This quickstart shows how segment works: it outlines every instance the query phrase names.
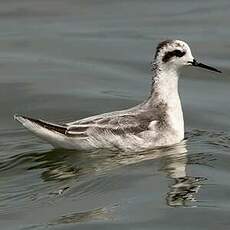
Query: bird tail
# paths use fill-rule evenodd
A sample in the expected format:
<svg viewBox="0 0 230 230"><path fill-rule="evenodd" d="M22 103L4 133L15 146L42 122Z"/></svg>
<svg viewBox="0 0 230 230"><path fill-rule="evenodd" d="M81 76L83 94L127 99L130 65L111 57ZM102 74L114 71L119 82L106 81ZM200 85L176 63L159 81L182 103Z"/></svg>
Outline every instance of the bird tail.
<svg viewBox="0 0 230 230"><path fill-rule="evenodd" d="M55 147L60 148L68 148L66 141L66 137L65 135L66 131L66 127L63 125L59 125L51 123L38 119L36 119L24 116L14 115L14 119L18 121L25 127L37 136L46 141Z"/></svg>

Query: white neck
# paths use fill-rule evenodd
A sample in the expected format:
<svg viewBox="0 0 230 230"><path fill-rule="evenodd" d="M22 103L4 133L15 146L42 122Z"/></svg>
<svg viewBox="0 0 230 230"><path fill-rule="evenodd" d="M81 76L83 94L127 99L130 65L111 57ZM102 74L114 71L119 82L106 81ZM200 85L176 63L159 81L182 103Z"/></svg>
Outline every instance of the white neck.
<svg viewBox="0 0 230 230"><path fill-rule="evenodd" d="M161 69L156 65L155 64L153 71L153 81L152 86L151 95L147 101L146 103L149 107L153 107L159 103L163 103L167 105L167 113L168 123L170 127L176 131L178 135L184 135L184 125L183 114L179 95L178 90L178 82L179 76L177 70L171 69Z"/></svg>
<svg viewBox="0 0 230 230"><path fill-rule="evenodd" d="M178 96L178 79L179 77L177 71L173 70L163 70L157 69L155 73L154 72L152 87L151 93L151 97L149 98L153 99L156 97L162 100L166 103L169 103L170 101L176 99L173 97Z"/></svg>

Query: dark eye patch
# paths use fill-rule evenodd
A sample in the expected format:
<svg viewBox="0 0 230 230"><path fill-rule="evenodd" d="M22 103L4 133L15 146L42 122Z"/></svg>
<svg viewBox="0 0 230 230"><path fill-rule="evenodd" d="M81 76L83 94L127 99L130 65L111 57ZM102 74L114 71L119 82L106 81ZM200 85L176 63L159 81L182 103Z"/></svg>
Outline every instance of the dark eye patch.
<svg viewBox="0 0 230 230"><path fill-rule="evenodd" d="M163 62L168 62L172 57L177 56L175 57L180 57L184 56L186 52L185 51L175 50L173 51L167 52L162 59Z"/></svg>

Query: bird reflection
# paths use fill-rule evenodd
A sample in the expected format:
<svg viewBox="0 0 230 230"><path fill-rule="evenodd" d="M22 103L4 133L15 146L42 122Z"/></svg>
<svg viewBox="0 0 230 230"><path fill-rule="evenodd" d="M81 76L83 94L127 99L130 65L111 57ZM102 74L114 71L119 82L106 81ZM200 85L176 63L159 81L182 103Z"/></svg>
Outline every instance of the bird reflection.
<svg viewBox="0 0 230 230"><path fill-rule="evenodd" d="M175 146L177 151L171 151L175 154L170 154L162 158L162 168L161 168L172 181L169 187L169 191L167 194L166 199L167 205L172 207L183 206L189 206L192 201L193 203L193 207L196 201L195 196L197 194L202 183L206 178L200 177L195 177L187 175L186 167L189 163L186 145L179 145Z"/></svg>
<svg viewBox="0 0 230 230"><path fill-rule="evenodd" d="M187 150L185 141L177 145L165 148L156 149L151 151L138 153L127 153L109 152L105 150L100 150L93 152L81 152L61 150L54 150L42 153L33 153L25 155L19 155L13 158L4 165L2 165L0 169L12 167L10 161L12 161L12 166L18 163L20 166L23 161L28 166L26 170L42 169L41 178L45 181L50 181L54 180L65 181L65 187L71 187L67 180L75 181L79 181L82 176L100 174L104 174L109 170L111 170L128 165L134 164L145 161L154 160L160 161L160 166L159 171L164 173L169 179L169 191L167 192L166 199L167 205L172 207L181 206L189 206L192 201L193 206L196 200L195 196L198 192L204 178L187 175L186 168L189 163L194 164L194 160L188 160ZM55 192L52 194L62 194L62 192ZM58 191L62 191L62 188L58 188Z"/></svg>
<svg viewBox="0 0 230 230"><path fill-rule="evenodd" d="M170 192L168 192L166 199L168 205L172 207L181 206L189 206L188 202L194 202L196 201L195 196L196 193L198 193L202 181L206 179L199 177L194 177L184 176L186 177L176 178L174 181L173 185L170 186Z"/></svg>

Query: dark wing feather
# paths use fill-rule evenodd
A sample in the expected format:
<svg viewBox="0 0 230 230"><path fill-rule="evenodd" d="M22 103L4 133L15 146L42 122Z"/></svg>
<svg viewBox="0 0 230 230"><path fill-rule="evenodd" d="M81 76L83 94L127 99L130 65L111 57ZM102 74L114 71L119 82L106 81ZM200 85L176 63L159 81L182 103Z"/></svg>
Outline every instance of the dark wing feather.
<svg viewBox="0 0 230 230"><path fill-rule="evenodd" d="M54 124L49 122L38 119L36 119L24 116L20 116L24 119L28 120L33 123L37 124L37 125L47 129L51 131L54 131L59 133L64 134L66 133L67 127L66 127L63 125Z"/></svg>
<svg viewBox="0 0 230 230"><path fill-rule="evenodd" d="M135 115L122 115L114 117L107 117L99 119L96 119L90 122L83 123L72 125L69 126L66 133L70 135L86 135L93 132L102 133L110 132L116 135L135 134L137 134L146 130L147 130L149 125L152 120L152 116L147 116L144 112L143 114Z"/></svg>

